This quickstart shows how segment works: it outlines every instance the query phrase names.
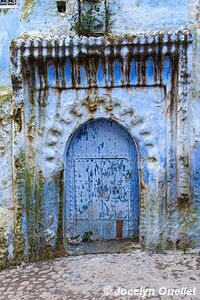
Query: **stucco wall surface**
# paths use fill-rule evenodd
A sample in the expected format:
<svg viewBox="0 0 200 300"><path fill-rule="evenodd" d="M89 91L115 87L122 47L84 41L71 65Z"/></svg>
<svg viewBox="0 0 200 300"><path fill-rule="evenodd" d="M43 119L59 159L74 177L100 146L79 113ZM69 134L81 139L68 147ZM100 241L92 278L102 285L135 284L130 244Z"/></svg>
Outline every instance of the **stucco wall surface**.
<svg viewBox="0 0 200 300"><path fill-rule="evenodd" d="M45 70L46 79L28 59L24 64L25 75L19 72L19 81L14 80L11 84L11 72L18 67L13 60L11 71L10 50L11 41L19 36L39 41L54 36L76 36L76 32L72 29L78 6L73 0L67 1L67 13L58 13L55 1L39 1L25 0L20 2L18 9L0 11L0 174L0 265L5 265L12 260L17 261L35 256L45 249L62 252L63 216L64 183L65 178L64 165L64 156L66 144L72 132L89 119L98 117L113 118L127 129L140 145L141 159L142 188L143 192L141 211L142 216L141 235L147 245L153 249L200 247L200 90L200 45L199 4L197 0L169 0L165 1L135 0L106 0L110 15L108 32L104 33L105 38L117 36L116 41L126 35L128 41L132 35L142 32L151 34L157 32L175 32L187 29L191 31L193 38L192 46L188 47L186 59L188 68L177 72L179 87L186 80L187 89L179 93L186 101L180 105L177 97L177 118L170 108L173 94L169 83L167 91L160 87L158 81L154 82L152 62L147 65L146 74L142 75L142 61L139 66L141 74L133 74L131 84L136 85L136 75L141 77L139 84L144 87L120 87L119 69L114 69L114 83L107 89L102 81L101 70L96 84L102 89L89 89L87 85L89 75L82 72L82 81L77 83L79 89L63 89L59 73L64 75L59 67L59 55L55 53L52 65ZM183 181L188 183L178 202L180 181L175 171L177 165L188 179ZM175 68L166 64L163 81L170 77ZM129 60L124 58L123 64L119 59L123 74L128 67ZM36 74L36 86L31 86L29 74ZM121 52L119 56L126 57L130 49ZM187 81L181 72L187 72ZM36 41L35 54L39 53ZM41 60L41 66L45 66L45 61ZM145 84L141 76L147 77ZM14 50L16 42L11 42ZM175 152L176 146L178 149L177 158ZM152 240L160 241L153 245ZM187 125L183 124L186 117ZM169 177L166 185L166 175ZM73 55L77 55L75 49ZM21 92L21 82L23 87Z"/></svg>
<svg viewBox="0 0 200 300"><path fill-rule="evenodd" d="M12 257L13 253L13 240L14 210L12 182L12 126L11 122L12 118L12 90L9 88L0 88L0 169L1 167L0 176L0 260L2 264L7 263L8 257Z"/></svg>
<svg viewBox="0 0 200 300"><path fill-rule="evenodd" d="M73 28L77 13L77 2L74 0L67 1L66 12L60 14L57 10L56 1L49 1L51 0L41 1L25 0L20 2L17 9L1 10L0 14L0 18L2 25L0 29L0 39L1 43L0 60L1 65L0 80L0 85L8 85L10 82L9 65L9 50L10 42L20 34L30 34L34 36L42 35L69 35L73 36L76 33ZM107 0L107 5L110 12L109 31L112 34L132 34L138 32L149 32L161 30L181 30L189 27L196 17L196 12L198 8L197 1L185 0L151 1L145 0L141 1L135 0L118 1L118 0L111 1Z"/></svg>
<svg viewBox="0 0 200 300"><path fill-rule="evenodd" d="M200 233L200 225L199 227L200 219L200 212L199 207L200 207L199 203L200 199L200 162L199 164L200 158L200 116L199 118L200 110L200 59L199 61L200 53L200 30L199 26L195 26L194 31L194 38L193 61L193 66L191 80L191 96L190 105L191 109L190 114L190 118L191 122L190 123L191 145L191 164L192 168L191 173L191 177L192 193L194 209L196 212L196 216L197 220L196 225L192 230L198 241L200 240L199 231Z"/></svg>

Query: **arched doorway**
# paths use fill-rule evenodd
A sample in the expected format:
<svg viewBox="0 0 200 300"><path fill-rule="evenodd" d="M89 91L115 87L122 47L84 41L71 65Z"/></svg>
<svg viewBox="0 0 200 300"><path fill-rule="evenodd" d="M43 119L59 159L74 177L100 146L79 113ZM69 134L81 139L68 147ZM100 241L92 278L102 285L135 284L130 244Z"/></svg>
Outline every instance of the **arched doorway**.
<svg viewBox="0 0 200 300"><path fill-rule="evenodd" d="M139 185L138 162L138 156L135 143L129 133L120 125L113 120L105 119L96 119L83 125L74 133L69 142L66 153L66 167L65 174L66 194L65 217L66 231L67 235L74 237L79 236L83 237L86 232L93 232L93 238L97 240L104 240L122 238L129 238L133 236L138 236L139 228Z"/></svg>

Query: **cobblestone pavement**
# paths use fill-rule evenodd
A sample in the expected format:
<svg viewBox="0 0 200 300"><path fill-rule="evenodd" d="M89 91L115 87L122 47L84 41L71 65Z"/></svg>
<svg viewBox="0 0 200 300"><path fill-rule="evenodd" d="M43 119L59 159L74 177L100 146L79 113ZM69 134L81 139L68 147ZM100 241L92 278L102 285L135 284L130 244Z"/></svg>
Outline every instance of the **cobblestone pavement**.
<svg viewBox="0 0 200 300"><path fill-rule="evenodd" d="M73 256L29 264L24 264L18 267L4 270L0 273L0 299L4 300L9 299L15 300L16 299L36 300L43 299L53 300L70 299L154 299L200 299L200 256L193 254L177 254L171 253L166 255L158 254L149 254L137 251L133 253L117 254L93 254L78 256ZM159 294L172 293L176 292L172 289L183 288L175 293L182 293L182 295L176 296L160 296ZM119 297L114 293L120 292ZM185 293L194 294L190 296ZM110 295L106 297L105 293ZM145 293L148 295L144 298Z"/></svg>

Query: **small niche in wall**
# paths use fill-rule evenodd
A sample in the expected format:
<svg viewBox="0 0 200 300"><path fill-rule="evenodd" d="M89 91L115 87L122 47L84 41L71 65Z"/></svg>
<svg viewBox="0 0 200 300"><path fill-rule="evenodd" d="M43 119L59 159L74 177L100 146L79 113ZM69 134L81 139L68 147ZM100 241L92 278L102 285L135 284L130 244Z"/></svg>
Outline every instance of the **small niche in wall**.
<svg viewBox="0 0 200 300"><path fill-rule="evenodd" d="M15 0L0 0L0 9L1 9L16 8L17 6L17 2L19 1Z"/></svg>
<svg viewBox="0 0 200 300"><path fill-rule="evenodd" d="M55 1L57 2L57 9L59 13L65 13L66 11L66 1L64 0L59 0Z"/></svg>

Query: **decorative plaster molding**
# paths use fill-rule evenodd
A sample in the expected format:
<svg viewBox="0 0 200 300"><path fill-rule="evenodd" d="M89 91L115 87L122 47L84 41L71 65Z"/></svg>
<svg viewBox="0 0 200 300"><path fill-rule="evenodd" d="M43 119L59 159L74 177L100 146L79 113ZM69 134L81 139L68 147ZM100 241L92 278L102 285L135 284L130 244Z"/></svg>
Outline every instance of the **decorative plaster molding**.
<svg viewBox="0 0 200 300"><path fill-rule="evenodd" d="M151 127L148 123L148 118L137 113L136 110L122 103L120 99L115 98L111 99L110 95L93 95L91 94L78 103L74 101L74 105L69 105L62 113L62 115L54 115L51 126L47 131L45 147L45 157L47 161L53 165L58 164L59 159L62 162L64 149L61 152L61 157L58 156L57 149L60 149L59 143L64 140L65 140L68 135L69 125L70 123L71 132L75 132L78 126L85 123L92 118L110 118L110 117L118 122L123 126L125 126L125 120L130 132L141 145L144 144L147 150L149 159L153 157L155 162L157 161L158 157L155 138ZM68 123L63 122L63 115L67 116ZM88 111L84 112L83 107L86 107Z"/></svg>
<svg viewBox="0 0 200 300"><path fill-rule="evenodd" d="M87 37L85 36L81 37L75 36L72 38L64 36L53 36L48 35L28 36L27 35L21 36L12 43L11 48L20 49L23 58L31 56L36 58L41 57L66 57L70 56L77 57L82 54L89 55L94 55L102 54L102 50L104 50L104 55L109 54L112 47L116 48L120 46L121 53L124 54L129 50L125 47L134 47L135 53L144 53L146 50L149 54L157 52L162 43L162 53L164 54L168 52L173 53L177 50L172 46L177 43L179 44L192 42L192 34L187 30L183 31L167 32L161 31L150 33L142 33L130 36L122 36L100 37ZM148 49L147 49L143 46L148 46ZM158 45L158 48L154 47Z"/></svg>
<svg viewBox="0 0 200 300"><path fill-rule="evenodd" d="M34 38L25 36L17 39L11 46L12 76L13 85L20 88L22 81L27 82L28 86L33 90L45 90L49 88L64 89L96 88L100 87L141 86L163 86L168 92L173 86L171 70L180 53L180 48L187 48L188 44L192 42L192 35L187 31L179 32L160 32L149 34L140 34L133 36L118 36L110 38L96 37L79 37L75 36L74 38L53 36L55 37L46 36Z"/></svg>

